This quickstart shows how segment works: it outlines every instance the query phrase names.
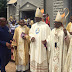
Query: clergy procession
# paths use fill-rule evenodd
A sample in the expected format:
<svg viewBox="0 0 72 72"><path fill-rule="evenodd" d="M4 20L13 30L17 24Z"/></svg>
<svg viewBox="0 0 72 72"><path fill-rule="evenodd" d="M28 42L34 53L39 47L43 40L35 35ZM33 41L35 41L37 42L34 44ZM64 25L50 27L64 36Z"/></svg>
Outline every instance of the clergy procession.
<svg viewBox="0 0 72 72"><path fill-rule="evenodd" d="M27 19L19 19L21 20L17 23L16 24L14 19L12 22L12 16L10 17L10 21L13 23L8 25L6 18L2 17L0 19L0 68L1 72L7 72L5 68L5 67L11 60L11 58L13 58L16 68L15 66L16 71L14 72L72 72L72 16L70 16L70 21L68 25L67 26L66 28L66 21L67 23L66 18L68 17L69 13L69 9L68 8L64 8L63 13L64 14L60 14L60 11L58 11L56 17L54 21L54 27L55 28L51 29L50 24L49 16L47 13L47 18L45 19L46 14L42 14L44 13L44 10L40 8L37 8L35 14L35 21L30 21L32 22L31 27L25 23L28 23L25 20ZM65 11L68 11L67 15L66 16ZM10 70L9 72L11 72Z"/></svg>

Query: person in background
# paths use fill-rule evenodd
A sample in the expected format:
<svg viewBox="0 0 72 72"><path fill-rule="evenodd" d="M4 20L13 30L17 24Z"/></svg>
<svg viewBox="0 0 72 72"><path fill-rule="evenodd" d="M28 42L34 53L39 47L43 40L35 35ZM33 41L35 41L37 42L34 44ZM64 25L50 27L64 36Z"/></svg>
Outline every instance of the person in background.
<svg viewBox="0 0 72 72"><path fill-rule="evenodd" d="M13 20L16 24L16 18L14 16Z"/></svg>
<svg viewBox="0 0 72 72"><path fill-rule="evenodd" d="M26 16L25 15L24 21L26 25L28 24L28 20Z"/></svg>
<svg viewBox="0 0 72 72"><path fill-rule="evenodd" d="M25 24L24 20L20 20L19 24L21 25L19 26L15 29L15 30L13 38L12 46L13 46L15 50L14 54L15 52L14 56L15 54L15 59L16 69L17 71L15 72L27 72L25 71L29 69L29 41L30 43L29 38L29 29Z"/></svg>
<svg viewBox="0 0 72 72"><path fill-rule="evenodd" d="M13 19L13 18L12 14L9 19L10 23L12 23Z"/></svg>
<svg viewBox="0 0 72 72"><path fill-rule="evenodd" d="M20 21L16 22L16 29L19 25L19 22Z"/></svg>
<svg viewBox="0 0 72 72"><path fill-rule="evenodd" d="M43 22L46 22L46 14L43 14Z"/></svg>
<svg viewBox="0 0 72 72"><path fill-rule="evenodd" d="M34 23L32 19L30 22L31 28Z"/></svg>
<svg viewBox="0 0 72 72"><path fill-rule="evenodd" d="M48 24L50 28L50 18L48 14L45 16L47 16L46 19L46 24Z"/></svg>
<svg viewBox="0 0 72 72"><path fill-rule="evenodd" d="M53 28L49 37L48 36L47 44L50 52L48 53L50 53L49 57L50 55L49 68L49 72L63 72L63 67L65 63L66 57L68 51L70 39L70 35L65 28L64 29L62 22L63 24L63 20L61 20L65 17L61 17L63 16L59 14L61 13L58 11L54 24L54 30Z"/></svg>
<svg viewBox="0 0 72 72"><path fill-rule="evenodd" d="M63 72L72 72L72 37L70 40L70 43L67 55L65 63Z"/></svg>
<svg viewBox="0 0 72 72"><path fill-rule="evenodd" d="M12 40L10 33L9 35L9 30L7 26L6 25L7 23L6 18L2 17L0 19L0 56L1 68L1 72L6 72L5 69L6 64L7 65L10 60L10 56L11 52L10 48L11 48L10 40Z"/></svg>
<svg viewBox="0 0 72 72"><path fill-rule="evenodd" d="M31 28L30 21L31 21L30 18L28 18L27 27Z"/></svg>
<svg viewBox="0 0 72 72"><path fill-rule="evenodd" d="M14 32L17 25L16 26L15 21L13 21L12 24L10 24L9 23L10 27L9 29L12 37L13 39ZM11 47L11 60L15 60L14 49L15 48Z"/></svg>
<svg viewBox="0 0 72 72"><path fill-rule="evenodd" d="M10 23L10 32L12 36L13 37L15 29L16 28L15 21L13 21L11 25Z"/></svg>
<svg viewBox="0 0 72 72"><path fill-rule="evenodd" d="M70 22L68 24L66 28L72 36L72 16L70 16Z"/></svg>

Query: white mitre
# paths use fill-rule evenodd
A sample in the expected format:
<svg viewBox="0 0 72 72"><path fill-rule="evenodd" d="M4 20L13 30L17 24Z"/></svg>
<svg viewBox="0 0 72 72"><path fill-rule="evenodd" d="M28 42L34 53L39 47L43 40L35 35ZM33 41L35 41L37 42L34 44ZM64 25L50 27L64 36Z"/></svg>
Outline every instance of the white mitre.
<svg viewBox="0 0 72 72"><path fill-rule="evenodd" d="M62 22L62 18L63 18L60 14L59 10L58 13L57 13L55 21L60 22Z"/></svg>
<svg viewBox="0 0 72 72"><path fill-rule="evenodd" d="M36 10L35 17L41 17L42 19L43 15L44 14L42 14L40 9L38 7Z"/></svg>

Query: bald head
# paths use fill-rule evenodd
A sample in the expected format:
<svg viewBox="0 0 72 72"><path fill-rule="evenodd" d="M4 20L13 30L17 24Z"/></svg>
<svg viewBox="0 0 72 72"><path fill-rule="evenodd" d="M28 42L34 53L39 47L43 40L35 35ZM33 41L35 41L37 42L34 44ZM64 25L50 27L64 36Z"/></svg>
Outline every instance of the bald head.
<svg viewBox="0 0 72 72"><path fill-rule="evenodd" d="M6 22L6 18L2 17L0 19L0 26L5 26L7 21Z"/></svg>

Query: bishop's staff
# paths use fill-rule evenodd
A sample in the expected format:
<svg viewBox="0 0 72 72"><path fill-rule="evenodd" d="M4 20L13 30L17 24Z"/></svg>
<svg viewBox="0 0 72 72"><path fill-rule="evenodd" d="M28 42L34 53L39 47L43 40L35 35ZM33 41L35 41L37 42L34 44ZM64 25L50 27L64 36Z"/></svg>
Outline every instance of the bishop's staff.
<svg viewBox="0 0 72 72"><path fill-rule="evenodd" d="M69 9L68 8L64 8L63 12L64 12L61 16L62 18L62 23L64 24L63 26L65 29L66 23L66 18L67 18L69 14ZM68 12L65 17L65 11L66 9Z"/></svg>

